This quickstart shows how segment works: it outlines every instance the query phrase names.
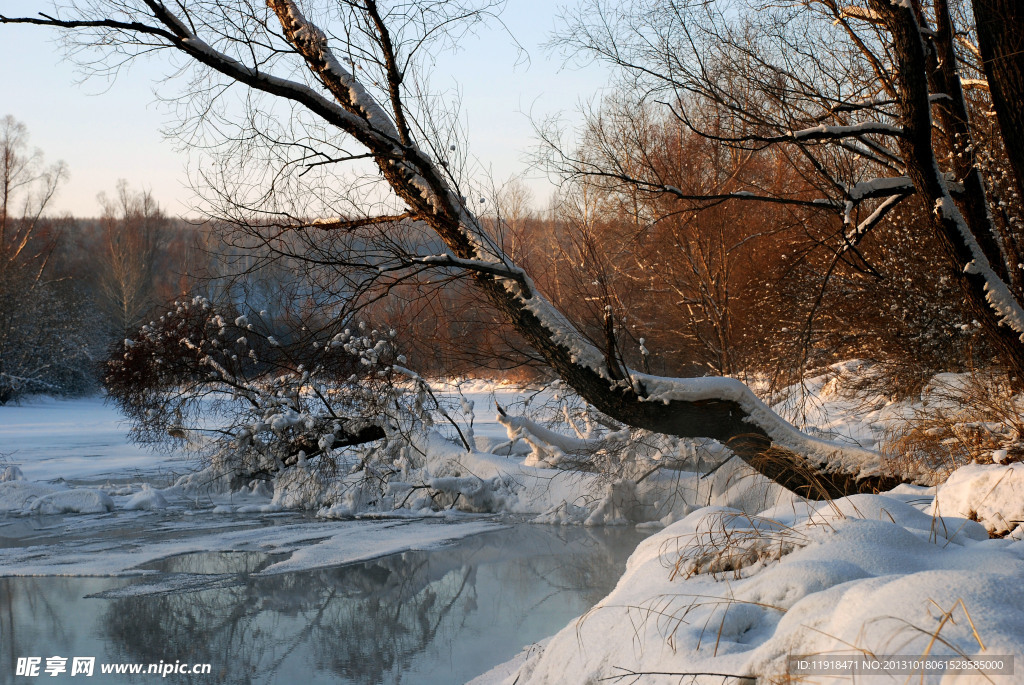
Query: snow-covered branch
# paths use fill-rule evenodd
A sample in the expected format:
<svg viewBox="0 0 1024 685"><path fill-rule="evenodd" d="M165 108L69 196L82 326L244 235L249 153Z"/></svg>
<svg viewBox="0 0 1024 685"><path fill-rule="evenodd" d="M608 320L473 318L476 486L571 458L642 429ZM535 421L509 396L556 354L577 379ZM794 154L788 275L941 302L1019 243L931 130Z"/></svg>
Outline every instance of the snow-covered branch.
<svg viewBox="0 0 1024 685"><path fill-rule="evenodd" d="M878 122L863 122L853 125L838 126L824 124L795 131L788 136L777 137L770 142L783 142L789 138L797 141L804 140L835 140L872 134L900 137L906 134L900 126Z"/></svg>
<svg viewBox="0 0 1024 685"><path fill-rule="evenodd" d="M349 231L368 226L386 224L397 224L405 220L415 218L414 214L407 212L401 214L369 217L353 219L346 219L341 217L325 218L316 219L311 222L288 226L290 228L314 228L332 231Z"/></svg>
<svg viewBox="0 0 1024 685"><path fill-rule="evenodd" d="M449 254L441 254L411 258L412 263L443 267L453 267L477 273L500 277L512 280L519 284L526 299L531 299L533 284L527 279L525 274L522 270L507 266L499 262L476 259L467 259L459 258Z"/></svg>
<svg viewBox="0 0 1024 685"><path fill-rule="evenodd" d="M738 191L726 193L686 193L676 186L668 185L656 186L652 184L646 189L651 192L662 192L680 200L696 202L702 204L709 204L729 200L737 200L763 202L777 204L804 206L817 208L840 207L838 203L828 198L802 199L769 194L756 193L749 191Z"/></svg>

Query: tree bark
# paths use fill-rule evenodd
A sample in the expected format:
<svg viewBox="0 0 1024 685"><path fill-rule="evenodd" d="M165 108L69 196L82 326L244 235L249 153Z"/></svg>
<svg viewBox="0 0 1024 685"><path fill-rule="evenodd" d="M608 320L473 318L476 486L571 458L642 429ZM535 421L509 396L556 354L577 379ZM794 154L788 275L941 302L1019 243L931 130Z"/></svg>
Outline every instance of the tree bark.
<svg viewBox="0 0 1024 685"><path fill-rule="evenodd" d="M932 122L927 73L927 59L924 39L916 15L911 8L894 5L887 0L870 0L870 5L882 19L892 38L898 101L905 133L897 142L909 176L927 206L931 208L930 219L934 230L950 259L958 268L966 304L1000 351L1000 357L1007 365L1017 385L1024 381L1024 345L1021 340L1023 320L1010 321L1006 311L1015 307L1019 318L1020 307L1004 282L998 279L965 218L953 201L939 167L932 141ZM995 293L1001 285L1005 292Z"/></svg>
<svg viewBox="0 0 1024 685"><path fill-rule="evenodd" d="M951 157L950 163L954 174L963 183L964 192L958 199L964 218L997 275L1006 282L1010 283L1011 269L1018 261L1007 252L1009 247L997 231L990 215L984 181L976 163L976 152L966 102L961 84L954 44L954 29L947 0L934 0L936 26L926 56L926 61L932 92L948 96L936 100L934 108L939 124L940 134Z"/></svg>
<svg viewBox="0 0 1024 685"><path fill-rule="evenodd" d="M1019 0L972 0L977 29L978 41L993 105L1015 178L1019 198L1024 203L1024 3Z"/></svg>

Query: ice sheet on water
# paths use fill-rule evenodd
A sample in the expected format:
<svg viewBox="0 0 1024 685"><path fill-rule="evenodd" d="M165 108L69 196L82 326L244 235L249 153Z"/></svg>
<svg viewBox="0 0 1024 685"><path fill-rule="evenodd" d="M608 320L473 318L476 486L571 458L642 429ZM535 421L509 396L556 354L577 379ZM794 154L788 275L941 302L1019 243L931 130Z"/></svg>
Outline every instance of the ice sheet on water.
<svg viewBox="0 0 1024 685"><path fill-rule="evenodd" d="M287 555L285 559L260 571L265 574L305 570L355 562L409 549L427 549L441 546L448 541L500 528L496 523L478 520L376 520L312 521L300 515L276 518L262 517L236 517L229 521L192 520L159 526L134 525L140 516L152 516L142 512L108 520L108 529L120 530L121 534L66 540L59 536L46 538L41 544L0 548L0 576L54 575L69 576L117 576L154 574L153 563L162 559L200 552L235 552L250 551Z"/></svg>
<svg viewBox="0 0 1024 685"><path fill-rule="evenodd" d="M0 415L0 444L8 462L20 469L28 481L51 481L59 477L76 482L102 483L109 478L152 476L171 470L181 471L187 465L182 454L156 453L127 440L128 424L113 406L106 404L101 396L69 399L33 398L19 405L2 407Z"/></svg>

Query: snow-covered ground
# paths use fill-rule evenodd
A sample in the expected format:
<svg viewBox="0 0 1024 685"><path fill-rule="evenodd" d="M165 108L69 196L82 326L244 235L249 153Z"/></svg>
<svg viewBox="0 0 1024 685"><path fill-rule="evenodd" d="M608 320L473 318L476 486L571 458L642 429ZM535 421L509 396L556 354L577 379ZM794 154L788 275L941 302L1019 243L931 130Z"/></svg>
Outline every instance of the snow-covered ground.
<svg viewBox="0 0 1024 685"><path fill-rule="evenodd" d="M1024 463L1002 464L1006 451L996 451L990 463L964 465L939 487L904 486L880 495L859 495L819 504L785 496L765 507L722 489L710 502L641 543L615 591L549 641L525 650L520 656L473 681L474 685L507 684L795 682L816 683L1024 683L1024 472ZM895 402L879 397L852 397L838 391L835 378L822 377L806 383L798 413L811 433L876 449L887 432L934 397Z"/></svg>
<svg viewBox="0 0 1024 685"><path fill-rule="evenodd" d="M0 407L0 464L17 465L28 481L51 481L59 478L80 483L101 483L142 478L170 482L190 467L184 455L156 453L129 443L126 438L128 425L113 407L104 403L103 398L58 399L34 397L21 404Z"/></svg>
<svg viewBox="0 0 1024 685"><path fill-rule="evenodd" d="M403 462L386 489L370 503L356 487L321 484L311 489L301 469L278 481L273 492L263 486L233 493L171 485L190 465L178 454L155 456L126 444L114 414L97 400L39 401L0 410L0 446L12 467L1 484L0 574L135 574L146 562L192 550L287 552L260 573L270 574L339 564L494 529L506 514L558 524L629 525L660 530L639 547L615 590L586 615L517 659L479 678L478 683L708 682L888 682L1024 683L1024 533L1024 464L1006 459L1006 450L995 450L987 462L964 466L939 488L904 485L891 492L812 504L787 493L713 446L649 435L645 440L588 426L573 416L556 433L528 418L521 402L530 395L489 384L462 387L461 413L474 419L462 427L474 450L436 433L415 437L416 464ZM829 376L808 382L800 414L809 433L877 449L887 430L922 406L919 400L899 402L844 395ZM599 456L610 475L564 468L587 450ZM962 673L921 671L938 658L971 660ZM834 670L851 656L868 660L860 674ZM495 403L510 410L499 417Z"/></svg>
<svg viewBox="0 0 1024 685"><path fill-rule="evenodd" d="M903 487L883 496L860 495L817 505L784 505L752 515L721 506L701 509L640 544L616 590L582 618L567 627L511 674L498 668L478 683L595 683L603 680L650 683L678 683L683 674L728 674L725 683L757 678L759 682L862 683L1024 683L1024 543L1018 538L991 539L982 525L962 518L932 516L925 512L931 496L919 488ZM932 659L975 661L981 673L940 674L920 666ZM858 674L841 668L854 658L872 663ZM722 675L705 675L692 682L723 682ZM799 663L826 662L816 670Z"/></svg>

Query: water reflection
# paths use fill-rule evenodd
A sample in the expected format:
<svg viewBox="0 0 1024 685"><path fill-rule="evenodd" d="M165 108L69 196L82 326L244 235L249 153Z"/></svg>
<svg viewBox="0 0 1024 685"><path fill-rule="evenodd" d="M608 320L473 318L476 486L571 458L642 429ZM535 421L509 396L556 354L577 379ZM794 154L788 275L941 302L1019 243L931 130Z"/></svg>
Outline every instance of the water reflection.
<svg viewBox="0 0 1024 685"><path fill-rule="evenodd" d="M0 578L0 605L3 664L14 664L10 657L72 653L98 656L97 661L150 663L167 662L211 663L213 676L169 676L166 681L182 683L460 683L513 656L524 645L553 633L608 593L621 574L627 556L643 535L631 530L560 528L523 525L470 538L439 550L393 555L369 562L307 572L260 575L275 559L252 552L184 555L152 565L160 579ZM91 626L69 626L68 615ZM133 682L127 675L110 682ZM23 635L27 623L33 635Z"/></svg>

